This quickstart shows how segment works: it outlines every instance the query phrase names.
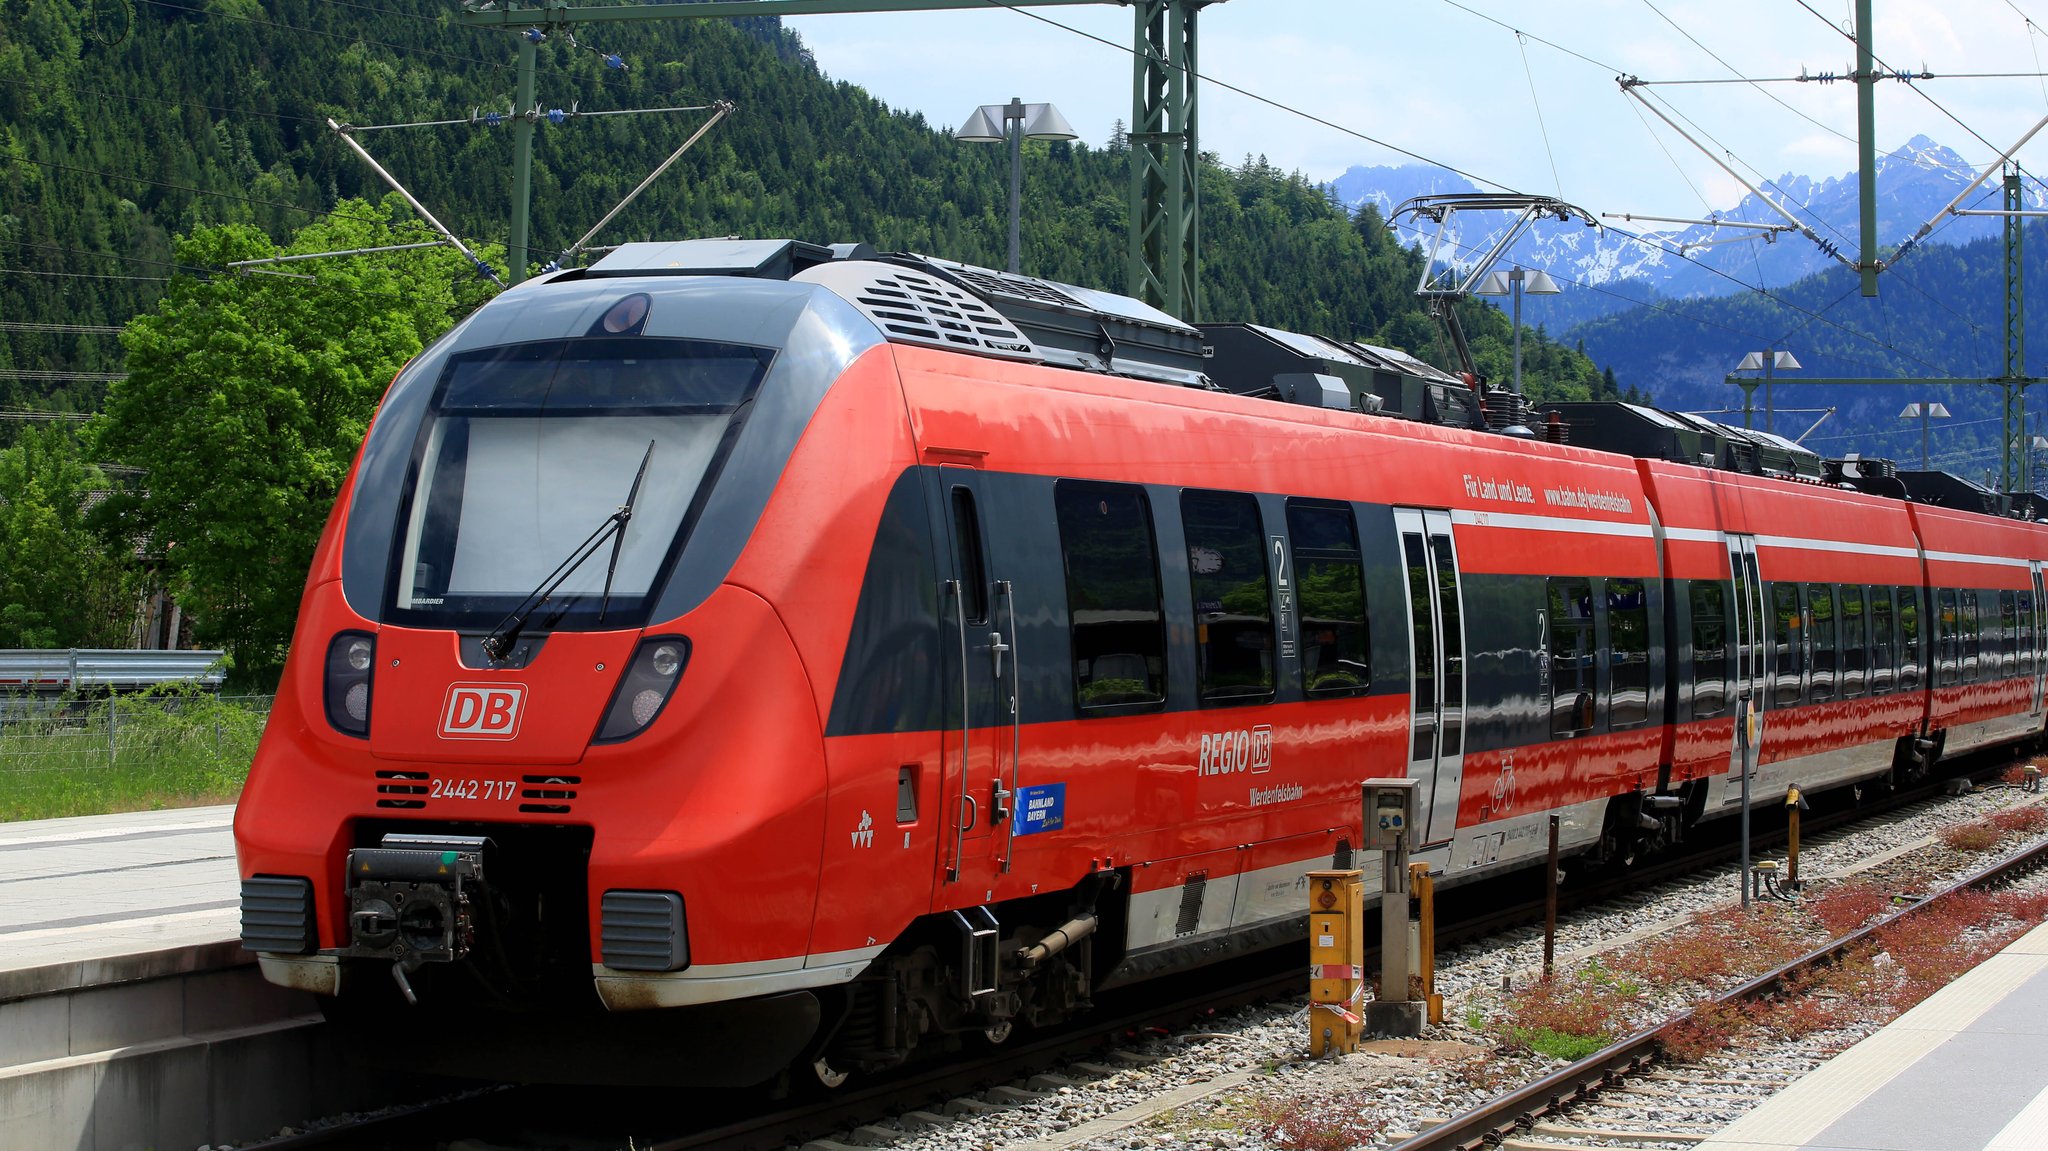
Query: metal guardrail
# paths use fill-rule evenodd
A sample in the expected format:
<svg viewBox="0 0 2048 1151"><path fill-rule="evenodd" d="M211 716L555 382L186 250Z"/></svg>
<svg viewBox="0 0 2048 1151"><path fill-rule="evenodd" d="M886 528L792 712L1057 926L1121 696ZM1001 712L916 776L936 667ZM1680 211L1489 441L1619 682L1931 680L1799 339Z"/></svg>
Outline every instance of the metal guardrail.
<svg viewBox="0 0 2048 1151"><path fill-rule="evenodd" d="M125 691L141 690L167 682L194 682L209 690L218 690L224 679L224 652L215 650L69 649L0 649L0 694L29 694L43 696L98 690Z"/></svg>

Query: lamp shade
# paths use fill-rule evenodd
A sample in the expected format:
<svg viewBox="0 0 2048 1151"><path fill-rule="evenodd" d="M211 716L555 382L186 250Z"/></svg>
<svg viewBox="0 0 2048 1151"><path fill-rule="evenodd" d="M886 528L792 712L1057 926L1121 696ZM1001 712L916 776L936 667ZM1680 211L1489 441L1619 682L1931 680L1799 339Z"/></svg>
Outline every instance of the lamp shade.
<svg viewBox="0 0 2048 1151"><path fill-rule="evenodd" d="M1790 351L1776 351L1773 357L1773 365L1775 369L1799 369L1803 367Z"/></svg>
<svg viewBox="0 0 2048 1151"><path fill-rule="evenodd" d="M1743 371L1761 370L1763 366L1762 354L1757 352L1748 352L1734 370Z"/></svg>
<svg viewBox="0 0 2048 1151"><path fill-rule="evenodd" d="M954 140L963 142L1002 143L1006 138L1003 128L990 117L988 107L984 106L976 109L954 133Z"/></svg>
<svg viewBox="0 0 2048 1151"><path fill-rule="evenodd" d="M1491 296L1504 296L1510 293L1510 285L1506 274L1497 270L1488 273L1478 287L1474 289L1475 294Z"/></svg>
<svg viewBox="0 0 2048 1151"><path fill-rule="evenodd" d="M1078 138L1077 134L1053 104L1047 103L1027 105L1028 113L1023 129L1025 138L1043 140L1070 140Z"/></svg>
<svg viewBox="0 0 2048 1151"><path fill-rule="evenodd" d="M1562 290L1548 274L1538 268L1526 271L1523 287L1524 292L1530 294L1559 294Z"/></svg>

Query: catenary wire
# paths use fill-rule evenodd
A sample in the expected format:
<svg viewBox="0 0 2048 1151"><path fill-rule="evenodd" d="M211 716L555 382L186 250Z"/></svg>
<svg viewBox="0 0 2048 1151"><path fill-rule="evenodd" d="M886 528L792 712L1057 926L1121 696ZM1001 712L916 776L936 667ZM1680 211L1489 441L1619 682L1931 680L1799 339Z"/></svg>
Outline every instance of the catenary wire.
<svg viewBox="0 0 2048 1151"><path fill-rule="evenodd" d="M1738 78L1747 79L1742 72L1710 49L1649 0L1641 0L1644 5L1702 51ZM1782 100L1768 90L1752 83L1756 90L1782 107L1819 128L1852 143L1854 139L1831 126L1817 120Z"/></svg>
<svg viewBox="0 0 2048 1151"><path fill-rule="evenodd" d="M1509 186L1382 141L1355 130L1207 75L1188 69L1193 77L1241 95L1260 103L1450 171L1474 181L1507 191L1516 191ZM1135 49L1001 0L984 0L987 4L1048 25L1128 55L1135 55ZM1680 259L1794 311L1811 314L1810 310L1777 296L1767 289L1746 283L1724 271L1680 253ZM1865 333L1847 327L1831 319L1821 318L1823 322L1855 338L1919 363L1935 371L1943 370L1916 355L1886 344ZM1669 248L1630 230L1610 227L1612 231L1633 242L1669 253Z"/></svg>
<svg viewBox="0 0 2048 1151"><path fill-rule="evenodd" d="M1545 120L1526 49L1526 38L1520 33L1516 33L1516 41L1524 67L1532 102L1538 121L1540 133L1544 143L1558 197L1562 199L1564 194Z"/></svg>
<svg viewBox="0 0 2048 1151"><path fill-rule="evenodd" d="M135 176L126 176L58 162L8 155L4 157L14 162L93 176L109 180L124 180L208 197L231 200L303 213L311 216L354 220L371 223L384 223L395 229L408 228L432 235L439 235L422 223L415 221L387 221L329 210L316 209L290 203L243 196Z"/></svg>

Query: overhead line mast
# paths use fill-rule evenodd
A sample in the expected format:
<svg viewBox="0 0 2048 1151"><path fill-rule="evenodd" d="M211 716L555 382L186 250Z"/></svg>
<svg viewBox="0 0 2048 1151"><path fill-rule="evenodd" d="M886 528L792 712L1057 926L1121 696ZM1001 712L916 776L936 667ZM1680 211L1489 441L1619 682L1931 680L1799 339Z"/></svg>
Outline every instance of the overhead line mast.
<svg viewBox="0 0 2048 1151"><path fill-rule="evenodd" d="M537 48L546 33L584 23L957 10L1120 4L1134 10L1134 95L1131 133L1130 241L1127 268L1128 293L1191 323L1200 318L1199 267L1199 147L1196 129L1196 18L1200 9L1223 0L706 0L690 3L577 6L555 0L536 6L466 0L457 21L472 27L521 28L514 109L515 156L508 260L513 283L524 278L528 261L533 133L539 113L534 94Z"/></svg>

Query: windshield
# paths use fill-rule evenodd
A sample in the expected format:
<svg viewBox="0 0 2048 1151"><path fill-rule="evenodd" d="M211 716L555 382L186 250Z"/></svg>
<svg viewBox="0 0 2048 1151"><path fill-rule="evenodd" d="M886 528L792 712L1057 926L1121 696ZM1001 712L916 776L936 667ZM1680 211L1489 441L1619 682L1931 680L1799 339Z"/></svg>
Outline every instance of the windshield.
<svg viewBox="0 0 2048 1151"><path fill-rule="evenodd" d="M643 624L649 597L671 562L773 353L766 349L702 341L635 338L562 340L489 349L451 359L418 441L390 582L394 622L434 626L491 626L537 588L626 502L643 455L650 460L621 543L603 624L613 627ZM609 567L608 557L574 570L532 617L537 628L595 627Z"/></svg>

